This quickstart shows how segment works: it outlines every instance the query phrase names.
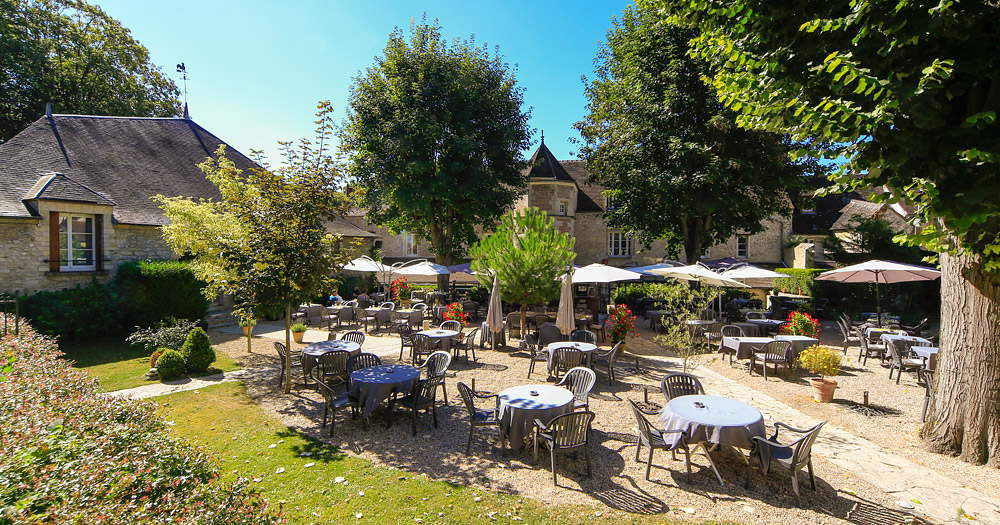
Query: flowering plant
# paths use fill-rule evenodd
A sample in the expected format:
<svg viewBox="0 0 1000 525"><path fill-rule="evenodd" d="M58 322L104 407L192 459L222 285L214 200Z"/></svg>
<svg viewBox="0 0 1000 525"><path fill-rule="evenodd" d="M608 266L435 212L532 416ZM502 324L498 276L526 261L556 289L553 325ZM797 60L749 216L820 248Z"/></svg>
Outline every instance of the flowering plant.
<svg viewBox="0 0 1000 525"><path fill-rule="evenodd" d="M391 290L393 297L397 300L409 300L411 296L411 289L406 278L405 277L401 277L391 282Z"/></svg>
<svg viewBox="0 0 1000 525"><path fill-rule="evenodd" d="M798 357L801 364L810 371L824 377L827 376L835 376L839 373L841 366L841 354L827 347L814 345L807 348L800 353Z"/></svg>
<svg viewBox="0 0 1000 525"><path fill-rule="evenodd" d="M624 341L628 337L638 337L638 333L636 329L635 322L636 318L628 307L624 305L618 305L612 311L608 321L608 325L607 329L608 335L614 342Z"/></svg>
<svg viewBox="0 0 1000 525"><path fill-rule="evenodd" d="M819 332L820 322L804 312L798 311L792 311L789 315L786 323L782 325L780 331L785 334L806 336L816 338L819 336Z"/></svg>
<svg viewBox="0 0 1000 525"><path fill-rule="evenodd" d="M452 320L460 322L463 326L469 324L469 315L465 313L461 303L453 302L448 305L443 315L444 320Z"/></svg>

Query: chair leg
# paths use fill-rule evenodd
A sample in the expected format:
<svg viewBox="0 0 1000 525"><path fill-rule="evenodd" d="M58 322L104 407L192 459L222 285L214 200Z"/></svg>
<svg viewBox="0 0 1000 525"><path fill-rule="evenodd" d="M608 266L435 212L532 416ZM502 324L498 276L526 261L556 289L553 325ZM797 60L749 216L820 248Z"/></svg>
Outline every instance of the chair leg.
<svg viewBox="0 0 1000 525"><path fill-rule="evenodd" d="M751 481L754 464L757 458L756 455L756 449L752 449L750 453L748 459L748 464L746 477L745 481L744 488L748 489Z"/></svg>
<svg viewBox="0 0 1000 525"><path fill-rule="evenodd" d="M903 370L901 366L898 370L896 380L896 382L897 386L900 382L900 380Z"/></svg>
<svg viewBox="0 0 1000 525"><path fill-rule="evenodd" d="M645 479L648 481L650 478L651 465L652 463L654 448L649 446L649 452L647 458L647 463L646 468Z"/></svg>
<svg viewBox="0 0 1000 525"><path fill-rule="evenodd" d="M811 486L813 490L816 490L815 480L812 463L811 462L811 458L808 460L807 467L810 478Z"/></svg>
<svg viewBox="0 0 1000 525"><path fill-rule="evenodd" d="M337 410L335 409L331 411L331 417L329 435L332 436L334 432L335 421L336 419L336 414ZM324 417L324 421L325 423L325 419Z"/></svg>
<svg viewBox="0 0 1000 525"><path fill-rule="evenodd" d="M638 443L637 441L635 456L635 461L639 463L639 460L640 452L642 444L641 439Z"/></svg>
<svg viewBox="0 0 1000 525"><path fill-rule="evenodd" d="M532 358L529 363L529 368L527 376L530 379L531 374L533 371L535 364L535 360Z"/></svg>
<svg viewBox="0 0 1000 525"><path fill-rule="evenodd" d="M551 467L553 478L553 484L557 486L557 477L555 465L555 458L556 454L554 445L550 450L550 459Z"/></svg>
<svg viewBox="0 0 1000 525"><path fill-rule="evenodd" d="M587 474L588 478L592 477L591 463L589 447L589 442L584 445L585 455L587 466ZM647 480L648 478L648 466L647 468ZM651 452L652 454L652 447ZM651 460L650 463L651 465Z"/></svg>
<svg viewBox="0 0 1000 525"><path fill-rule="evenodd" d="M442 379L441 388L442 386L442 391L444 398L444 404L448 406L448 402L446 386L443 380Z"/></svg>
<svg viewBox="0 0 1000 525"><path fill-rule="evenodd" d="M538 444L539 437L536 426L536 431L534 435L533 444L533 465L537 467Z"/></svg>
<svg viewBox="0 0 1000 525"><path fill-rule="evenodd" d="M469 438L468 438L466 454L468 456L470 453L471 449L471 445L473 437L474 427L470 422L470 427Z"/></svg>
<svg viewBox="0 0 1000 525"><path fill-rule="evenodd" d="M797 473L798 475L797 469L792 468L792 474L791 478L793 490L797 500L799 499L800 495L798 484Z"/></svg>

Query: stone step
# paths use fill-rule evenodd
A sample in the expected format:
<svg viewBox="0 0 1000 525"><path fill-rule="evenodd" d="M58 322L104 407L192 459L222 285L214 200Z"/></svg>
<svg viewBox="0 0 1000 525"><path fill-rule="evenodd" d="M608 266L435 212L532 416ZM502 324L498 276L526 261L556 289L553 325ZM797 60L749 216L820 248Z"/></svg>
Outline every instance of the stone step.
<svg viewBox="0 0 1000 525"><path fill-rule="evenodd" d="M229 326L237 324L237 318L233 315L231 309L223 312L209 315L205 318L206 323L209 328L217 328L223 326Z"/></svg>

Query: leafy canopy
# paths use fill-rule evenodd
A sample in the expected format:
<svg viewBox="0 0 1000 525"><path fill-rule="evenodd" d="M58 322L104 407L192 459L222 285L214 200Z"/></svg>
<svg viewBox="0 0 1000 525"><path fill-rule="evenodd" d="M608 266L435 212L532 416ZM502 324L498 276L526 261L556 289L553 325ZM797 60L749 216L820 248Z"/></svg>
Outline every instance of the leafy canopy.
<svg viewBox="0 0 1000 525"><path fill-rule="evenodd" d="M477 239L477 226L492 226L503 213L510 209L527 183L519 153L529 145L528 114L521 111L523 89L518 87L512 72L499 54L490 54L485 46L476 48L474 40L448 43L442 38L440 25L412 22L408 41L398 26L392 33L382 55L352 85L347 115L338 134L348 158L348 169L359 190L358 205L367 209L367 221L398 231L406 230L429 242L433 252L446 264L460 255Z"/></svg>
<svg viewBox="0 0 1000 525"><path fill-rule="evenodd" d="M547 302L558 297L560 290L560 279L576 256L573 250L574 238L557 230L552 219L542 210L533 207L517 212L511 212L503 217L495 232L486 236L471 248L472 261L471 267L483 285L491 287L494 274L498 277L502 298L506 301L527 305Z"/></svg>
<svg viewBox="0 0 1000 525"><path fill-rule="evenodd" d="M995 2L912 1L888 2L861 0L802 3L787 1L656 0L643 3L662 9L664 23L680 23L703 31L693 42L695 54L716 66L713 83L723 101L739 115L738 123L746 127L791 133L798 138L818 138L836 145L820 152L830 158L843 157L846 161L833 190L862 187L889 188L893 193L877 192L876 200L892 202L901 197L917 207L926 227L910 240L934 251L964 252L981 255L985 270L1000 269L1000 229L996 218L1000 210L1000 130L996 118L1000 103L1000 56L993 51L1000 36L1000 9Z"/></svg>
<svg viewBox="0 0 1000 525"><path fill-rule="evenodd" d="M593 180L605 186L617 207L606 214L611 227L622 229L646 242L664 237L671 255L683 247L687 260L697 260L704 246L711 246L739 232L758 232L763 230L762 222L776 213L788 214L792 198L797 198L804 166L790 161L791 142L784 136L741 129L735 125L736 114L723 106L703 77L712 75L707 63L688 57L688 42L697 32L660 21L654 10L630 7L616 20L595 60L595 77L586 87L589 115L574 125L584 138L580 153L588 160Z"/></svg>
<svg viewBox="0 0 1000 525"><path fill-rule="evenodd" d="M148 50L131 36L129 31L98 7L79 0L0 0L0 79L0 142L7 140L22 130L44 113L46 103L51 102L56 112L102 115L137 116L175 116L181 113L178 88L158 67L150 62Z"/></svg>

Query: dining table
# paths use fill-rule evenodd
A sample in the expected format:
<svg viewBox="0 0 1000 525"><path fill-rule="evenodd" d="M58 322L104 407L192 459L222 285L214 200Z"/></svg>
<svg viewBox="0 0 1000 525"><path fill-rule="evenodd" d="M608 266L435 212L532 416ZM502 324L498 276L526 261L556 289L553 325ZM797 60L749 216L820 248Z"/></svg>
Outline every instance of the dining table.
<svg viewBox="0 0 1000 525"><path fill-rule="evenodd" d="M722 348L727 348L733 351L736 355L736 359L749 359L753 356L753 352L761 347L774 340L769 337L722 337Z"/></svg>
<svg viewBox="0 0 1000 525"><path fill-rule="evenodd" d="M419 381L420 371L418 367L402 364L393 364L391 365L381 365L354 371L350 375L350 395L358 399L358 403L363 417L367 418L376 407L386 400L390 400L390 410L392 396L399 394L407 394L411 392Z"/></svg>
<svg viewBox="0 0 1000 525"><path fill-rule="evenodd" d="M757 324L750 322L745 321L741 322L730 323L733 325L740 327L745 335L749 337L758 337L762 335L761 330L761 326Z"/></svg>
<svg viewBox="0 0 1000 525"><path fill-rule="evenodd" d="M777 332L786 321L771 319L754 319L745 321L758 327L758 334L764 335Z"/></svg>
<svg viewBox="0 0 1000 525"><path fill-rule="evenodd" d="M513 450L519 450L524 447L525 438L532 434L535 418L547 424L552 418L573 411L575 398L572 392L565 388L546 384L512 386L498 395L498 407L501 432Z"/></svg>
<svg viewBox="0 0 1000 525"><path fill-rule="evenodd" d="M792 359L793 363L794 363L799 353L811 346L820 344L818 338L799 335L776 335L773 340L782 341L786 341L791 343L792 350L793 354Z"/></svg>
<svg viewBox="0 0 1000 525"><path fill-rule="evenodd" d="M765 437L765 428L761 411L743 402L722 396L704 395L686 395L673 398L660 410L659 417L663 430L683 430L688 443L696 443L703 447L710 464L720 483L724 486L724 482L708 452L708 444L733 447L750 450L753 446L753 437Z"/></svg>
<svg viewBox="0 0 1000 525"><path fill-rule="evenodd" d="M451 342L459 333L459 331L442 329L429 329L416 332L418 334L424 335L435 341L435 345L438 345L443 351L450 352Z"/></svg>
<svg viewBox="0 0 1000 525"><path fill-rule="evenodd" d="M311 343L302 349L302 360L304 376L308 378L312 368L315 364L318 357L326 353L339 350L348 351L351 356L359 354L361 350L361 345L355 342L343 340L331 340Z"/></svg>
<svg viewBox="0 0 1000 525"><path fill-rule="evenodd" d="M578 350L583 354L584 360L586 366L592 368L593 358L594 354L599 347L595 344L584 342L561 341L551 343L547 345L547 368L550 376L554 370L556 365L554 355L557 348L572 348Z"/></svg>

